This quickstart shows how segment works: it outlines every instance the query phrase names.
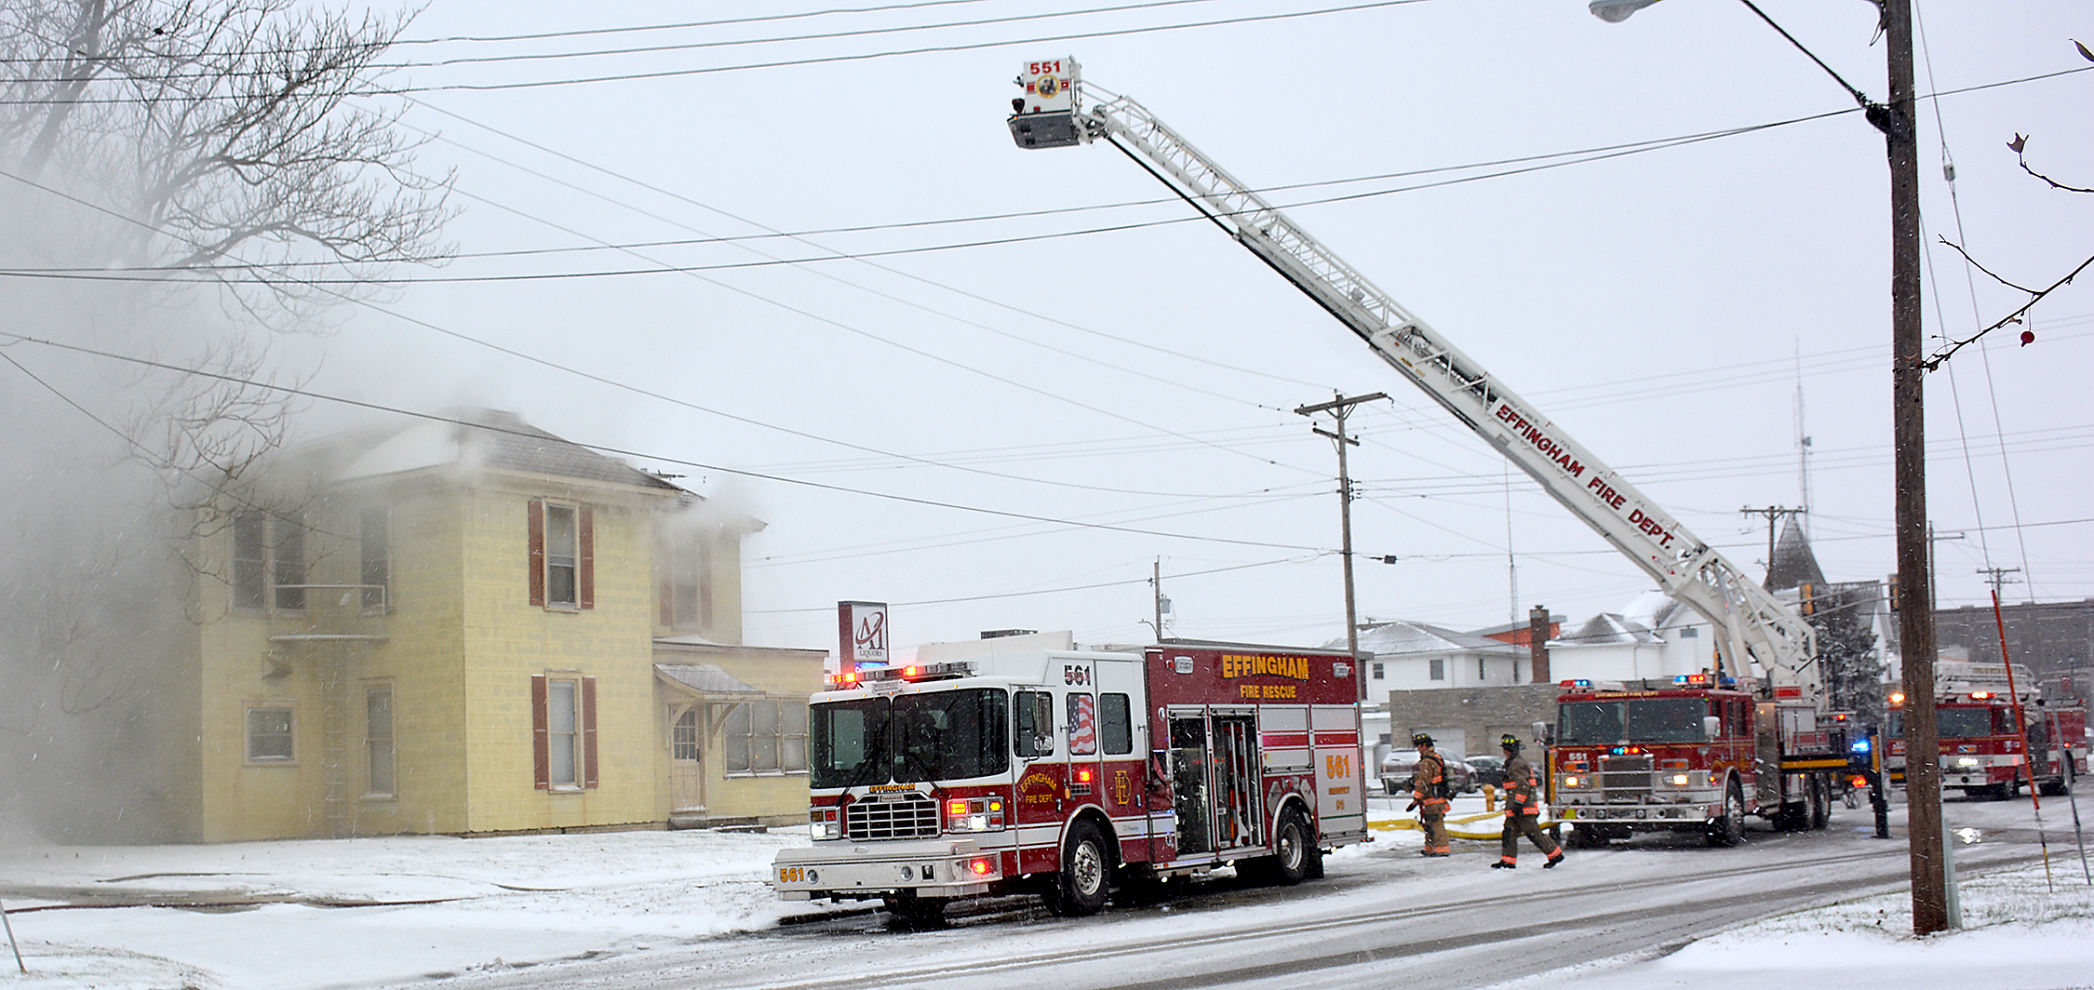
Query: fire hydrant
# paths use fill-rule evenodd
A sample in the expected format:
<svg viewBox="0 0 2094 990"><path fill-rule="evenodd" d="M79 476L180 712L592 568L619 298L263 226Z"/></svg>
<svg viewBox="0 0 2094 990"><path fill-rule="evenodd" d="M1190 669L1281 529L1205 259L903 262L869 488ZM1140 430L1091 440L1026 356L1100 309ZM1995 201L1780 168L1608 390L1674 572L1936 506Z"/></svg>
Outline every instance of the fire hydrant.
<svg viewBox="0 0 2094 990"><path fill-rule="evenodd" d="M1493 785L1489 784L1484 784L1482 788L1485 804L1485 809L1486 813L1494 812L1497 792L1497 788Z"/></svg>

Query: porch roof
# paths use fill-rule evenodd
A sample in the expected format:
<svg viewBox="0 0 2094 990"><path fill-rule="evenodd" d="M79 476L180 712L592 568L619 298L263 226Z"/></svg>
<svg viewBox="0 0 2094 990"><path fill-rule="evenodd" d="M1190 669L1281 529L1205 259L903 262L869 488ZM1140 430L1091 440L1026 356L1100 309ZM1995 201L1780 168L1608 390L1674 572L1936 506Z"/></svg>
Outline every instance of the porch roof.
<svg viewBox="0 0 2094 990"><path fill-rule="evenodd" d="M675 690L705 699L765 698L767 693L736 678L718 666L710 664L659 664L655 664L658 680Z"/></svg>

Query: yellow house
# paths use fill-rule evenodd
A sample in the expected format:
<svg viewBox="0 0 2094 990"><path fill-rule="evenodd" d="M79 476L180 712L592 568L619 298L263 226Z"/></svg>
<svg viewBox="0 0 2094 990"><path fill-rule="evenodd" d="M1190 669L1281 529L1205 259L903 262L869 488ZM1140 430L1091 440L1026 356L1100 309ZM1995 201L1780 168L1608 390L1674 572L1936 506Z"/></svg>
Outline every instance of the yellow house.
<svg viewBox="0 0 2094 990"><path fill-rule="evenodd" d="M806 812L806 697L820 686L826 651L741 646L740 543L763 523L723 511L664 479L538 430L511 414L480 412L334 439L285 456L203 536L194 596L197 681L167 686L184 717L167 760L176 833L206 841L412 833L480 833L802 821Z"/></svg>

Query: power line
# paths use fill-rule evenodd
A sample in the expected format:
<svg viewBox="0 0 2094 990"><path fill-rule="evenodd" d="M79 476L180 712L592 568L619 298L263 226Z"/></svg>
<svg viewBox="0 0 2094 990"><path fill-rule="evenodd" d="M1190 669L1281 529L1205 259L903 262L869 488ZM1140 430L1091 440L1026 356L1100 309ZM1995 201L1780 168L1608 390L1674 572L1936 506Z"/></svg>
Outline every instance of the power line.
<svg viewBox="0 0 2094 990"><path fill-rule="evenodd" d="M1324 548L1276 542L1202 536L1079 521L849 487L595 443L568 440L576 446L612 456L640 459L818 490L868 497L928 507L957 510L1024 521L1055 524L1069 527L1224 544L1324 553L1332 552ZM325 401L350 407L522 437L536 437L528 432L327 393L318 390L261 381L2 330L0 337L157 370Z"/></svg>
<svg viewBox="0 0 2094 990"><path fill-rule="evenodd" d="M396 95L409 93L518 90L611 82L668 79L731 72L868 61L891 58L1149 34L1289 20L1409 5L1429 0L1375 0L1368 2L1317 9L1128 28L1000 40L923 46L874 52L763 61L719 66L695 67L577 77L491 83L463 83L375 88L347 94L357 96ZM142 102L144 98L81 98L70 100L0 100L0 105L60 102L83 103L117 103ZM245 99L236 95L198 94L189 98L196 100Z"/></svg>

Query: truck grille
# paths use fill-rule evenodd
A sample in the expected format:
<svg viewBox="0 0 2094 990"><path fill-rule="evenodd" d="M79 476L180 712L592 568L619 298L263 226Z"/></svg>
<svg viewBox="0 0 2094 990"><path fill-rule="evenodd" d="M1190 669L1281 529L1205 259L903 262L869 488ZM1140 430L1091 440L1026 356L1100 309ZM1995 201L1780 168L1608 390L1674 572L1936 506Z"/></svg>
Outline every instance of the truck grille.
<svg viewBox="0 0 2094 990"><path fill-rule="evenodd" d="M1599 762L1599 783L1602 790L1601 800L1605 803L1641 803L1649 797L1652 789L1653 756L1643 755L1602 756Z"/></svg>
<svg viewBox="0 0 2094 990"><path fill-rule="evenodd" d="M911 792L902 794L871 796L848 805L846 809L846 836L853 840L876 840L936 837L941 833L937 805L922 794Z"/></svg>

